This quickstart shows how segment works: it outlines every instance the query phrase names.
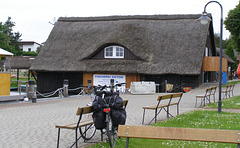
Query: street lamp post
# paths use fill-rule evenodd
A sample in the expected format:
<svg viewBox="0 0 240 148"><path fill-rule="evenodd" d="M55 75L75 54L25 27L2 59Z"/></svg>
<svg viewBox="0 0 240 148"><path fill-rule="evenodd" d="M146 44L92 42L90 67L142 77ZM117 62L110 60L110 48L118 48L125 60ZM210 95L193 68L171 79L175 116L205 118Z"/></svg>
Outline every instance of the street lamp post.
<svg viewBox="0 0 240 148"><path fill-rule="evenodd" d="M221 9L221 13L220 28L220 61L219 76L219 96L218 109L218 113L221 113L222 102L221 101L221 94L222 86L221 88L222 84L222 40L223 24L223 9L221 4L217 1L210 1L205 5L204 10L204 12L203 12L201 17L199 19L203 25L208 23L208 22L212 20L207 16L207 14L206 9L207 5L213 2L219 4L219 5Z"/></svg>

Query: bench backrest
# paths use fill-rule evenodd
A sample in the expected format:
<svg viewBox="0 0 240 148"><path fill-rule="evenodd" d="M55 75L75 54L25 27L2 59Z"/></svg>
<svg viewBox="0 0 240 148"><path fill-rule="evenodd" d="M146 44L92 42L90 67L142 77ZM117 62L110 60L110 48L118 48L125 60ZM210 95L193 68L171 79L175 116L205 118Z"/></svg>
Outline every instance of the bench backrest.
<svg viewBox="0 0 240 148"><path fill-rule="evenodd" d="M211 95L215 94L216 90L217 87L215 86L216 87L211 87L211 93L210 91Z"/></svg>
<svg viewBox="0 0 240 148"><path fill-rule="evenodd" d="M88 106L84 107L79 107L77 111L76 115L80 115L81 113L84 114L90 113L93 112L92 106Z"/></svg>
<svg viewBox="0 0 240 148"><path fill-rule="evenodd" d="M181 97L182 97L183 93L174 93L173 95L172 93L172 98Z"/></svg>
<svg viewBox="0 0 240 148"><path fill-rule="evenodd" d="M234 130L226 130L206 129L186 128L163 127L142 126L138 126L120 125L118 128L118 137L137 138L161 139L176 140L198 141L209 142L233 143L240 144L240 131Z"/></svg>
<svg viewBox="0 0 240 148"><path fill-rule="evenodd" d="M231 84L233 85L230 85L230 90L231 92L234 88L235 84Z"/></svg>
<svg viewBox="0 0 240 148"><path fill-rule="evenodd" d="M157 102L158 101L167 99L171 99L172 98L172 94L166 94L168 95L164 95L158 96Z"/></svg>
<svg viewBox="0 0 240 148"><path fill-rule="evenodd" d="M172 94L172 101L170 102L176 102L177 101L179 103L182 97L183 93L182 92L180 93L176 93Z"/></svg>
<svg viewBox="0 0 240 148"><path fill-rule="evenodd" d="M231 87L231 85L226 85L226 90L229 90Z"/></svg>

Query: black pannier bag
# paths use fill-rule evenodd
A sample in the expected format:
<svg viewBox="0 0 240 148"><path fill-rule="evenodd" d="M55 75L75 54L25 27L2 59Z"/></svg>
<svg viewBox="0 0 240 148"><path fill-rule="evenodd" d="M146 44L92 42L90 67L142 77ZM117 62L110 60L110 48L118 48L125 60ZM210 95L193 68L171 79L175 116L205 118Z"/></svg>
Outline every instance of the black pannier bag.
<svg viewBox="0 0 240 148"><path fill-rule="evenodd" d="M112 121L113 125L116 126L120 125L124 125L126 121L126 112L124 108L123 110L123 100L120 96L116 95L115 94L114 99L112 105L111 113Z"/></svg>
<svg viewBox="0 0 240 148"><path fill-rule="evenodd" d="M105 121L106 117L106 113L103 110L105 104L105 100L101 97L99 96L95 96L92 104L93 108L93 118L94 124L97 130L98 129L102 129L106 127Z"/></svg>

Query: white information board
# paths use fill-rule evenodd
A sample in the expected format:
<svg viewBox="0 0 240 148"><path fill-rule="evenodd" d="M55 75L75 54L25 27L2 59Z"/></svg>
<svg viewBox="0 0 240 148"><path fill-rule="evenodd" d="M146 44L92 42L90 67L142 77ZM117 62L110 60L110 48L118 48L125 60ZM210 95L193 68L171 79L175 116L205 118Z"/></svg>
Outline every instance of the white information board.
<svg viewBox="0 0 240 148"><path fill-rule="evenodd" d="M98 85L110 85L110 80L113 79L114 79L114 84L119 83L125 83L126 81L126 76L124 75L114 75L98 74L94 74L93 77L93 85L97 86Z"/></svg>

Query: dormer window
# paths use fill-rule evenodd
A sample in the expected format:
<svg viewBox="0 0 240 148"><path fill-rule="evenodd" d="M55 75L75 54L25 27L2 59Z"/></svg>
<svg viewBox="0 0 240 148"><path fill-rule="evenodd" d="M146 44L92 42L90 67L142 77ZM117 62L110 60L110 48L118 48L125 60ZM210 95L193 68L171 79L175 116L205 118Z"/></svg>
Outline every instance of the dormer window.
<svg viewBox="0 0 240 148"><path fill-rule="evenodd" d="M119 46L109 46L105 48L104 51L104 58L124 58L124 48Z"/></svg>

